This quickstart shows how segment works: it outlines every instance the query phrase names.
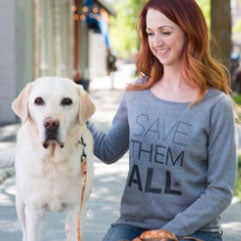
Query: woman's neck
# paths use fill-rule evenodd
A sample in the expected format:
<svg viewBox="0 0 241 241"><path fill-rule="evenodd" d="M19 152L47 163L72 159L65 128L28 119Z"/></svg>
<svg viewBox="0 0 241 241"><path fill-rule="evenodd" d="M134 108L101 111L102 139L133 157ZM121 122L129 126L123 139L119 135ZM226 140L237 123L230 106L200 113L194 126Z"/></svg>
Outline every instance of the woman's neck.
<svg viewBox="0 0 241 241"><path fill-rule="evenodd" d="M197 88L194 87L187 83L183 78L180 72L173 68L164 68L164 73L161 79L157 82L151 88L152 93L158 97L162 99L171 100L169 101L186 102L191 102L196 98L197 94Z"/></svg>

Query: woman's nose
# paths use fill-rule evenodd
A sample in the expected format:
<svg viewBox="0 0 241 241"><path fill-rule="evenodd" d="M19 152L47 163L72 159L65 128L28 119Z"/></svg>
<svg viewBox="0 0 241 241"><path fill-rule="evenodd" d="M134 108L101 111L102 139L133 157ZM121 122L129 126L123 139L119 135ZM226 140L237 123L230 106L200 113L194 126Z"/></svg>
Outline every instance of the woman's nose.
<svg viewBox="0 0 241 241"><path fill-rule="evenodd" d="M155 37L154 35L153 43L154 47L158 47L162 45L163 45L163 39L160 35L156 35Z"/></svg>

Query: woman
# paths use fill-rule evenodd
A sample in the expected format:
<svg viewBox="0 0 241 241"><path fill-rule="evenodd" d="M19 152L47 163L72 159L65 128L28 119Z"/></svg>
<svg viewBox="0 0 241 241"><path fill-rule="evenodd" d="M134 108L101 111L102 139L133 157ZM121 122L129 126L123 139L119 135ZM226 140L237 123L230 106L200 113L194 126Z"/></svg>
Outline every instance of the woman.
<svg viewBox="0 0 241 241"><path fill-rule="evenodd" d="M129 149L130 164L124 192L122 197L120 218L111 227L102 241L132 240L147 230L168 230L181 238L186 235L209 241L222 241L222 232L219 220L220 214L225 210L232 200L236 169L236 159L234 137L234 117L232 103L229 93L228 76L226 69L210 55L208 31L202 12L194 0L149 0L144 6L139 17L138 28L140 34L141 46L137 64L137 69L142 77L133 85L129 85L113 121L112 127L107 135L99 131L93 125L89 124L95 140L95 155L108 164L115 162Z"/></svg>

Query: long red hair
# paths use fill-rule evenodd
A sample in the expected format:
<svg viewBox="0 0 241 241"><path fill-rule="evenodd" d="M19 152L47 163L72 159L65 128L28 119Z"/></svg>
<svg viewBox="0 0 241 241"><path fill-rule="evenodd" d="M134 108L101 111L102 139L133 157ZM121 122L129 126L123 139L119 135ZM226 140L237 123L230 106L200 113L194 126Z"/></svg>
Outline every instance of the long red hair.
<svg viewBox="0 0 241 241"><path fill-rule="evenodd" d="M162 78L163 72L163 66L152 53L149 47L148 38L146 31L146 17L148 9L154 9L159 11L169 18L173 22L179 26L184 32L186 36L186 42L184 46L180 67L181 73L185 81L191 85L197 87L199 91L197 98L193 103L200 101L209 87L213 86L228 94L230 93L229 80L230 76L226 67L218 61L211 55L210 48L209 31L205 19L199 6L194 0L149 0L144 6L139 16L137 28L140 39L140 50L138 55L136 64L138 72L141 76L148 76L148 81L141 85L137 84L128 85L128 90L138 90L150 88L153 84Z"/></svg>

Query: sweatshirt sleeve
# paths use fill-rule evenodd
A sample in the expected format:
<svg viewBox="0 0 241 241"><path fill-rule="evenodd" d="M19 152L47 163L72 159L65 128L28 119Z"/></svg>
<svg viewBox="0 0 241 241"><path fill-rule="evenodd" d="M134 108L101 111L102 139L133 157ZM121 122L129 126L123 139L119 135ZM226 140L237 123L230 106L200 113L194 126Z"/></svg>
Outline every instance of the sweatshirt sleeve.
<svg viewBox="0 0 241 241"><path fill-rule="evenodd" d="M207 150L208 154L207 187L204 193L182 213L177 214L175 218L164 226L161 228L171 231L178 235L189 235L200 229L205 229L205 226L221 214L230 204L233 196L233 192L236 179L237 164L237 160L235 144L235 133L234 118L232 104L228 96L224 96L220 101L213 106L210 117L210 125Z"/></svg>
<svg viewBox="0 0 241 241"><path fill-rule="evenodd" d="M126 100L126 94L125 94L117 111L113 119L112 124L110 130L106 133L100 130L92 123L88 122L88 127L92 134L94 139L94 154L100 159L107 164L110 164L115 162L125 154L128 149L129 143L129 128L127 115Z"/></svg>

